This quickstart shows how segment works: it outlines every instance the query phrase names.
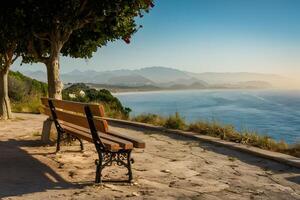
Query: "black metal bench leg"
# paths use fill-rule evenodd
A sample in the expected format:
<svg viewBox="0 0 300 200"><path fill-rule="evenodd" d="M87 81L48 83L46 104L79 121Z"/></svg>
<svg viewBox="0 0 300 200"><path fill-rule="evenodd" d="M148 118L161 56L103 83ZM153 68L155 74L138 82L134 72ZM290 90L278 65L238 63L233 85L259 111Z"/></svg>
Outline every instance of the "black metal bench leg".
<svg viewBox="0 0 300 200"><path fill-rule="evenodd" d="M102 181L102 172L103 168L102 163L102 156L103 155L99 156L99 161L98 158L95 162L96 166L96 172L95 183L101 183Z"/></svg>
<svg viewBox="0 0 300 200"><path fill-rule="evenodd" d="M57 141L56 152L59 152L60 151L60 147L61 137L62 133L59 131L57 131Z"/></svg>
<svg viewBox="0 0 300 200"><path fill-rule="evenodd" d="M82 152L84 149L83 143L81 139L79 139L80 144L80 148Z"/></svg>
<svg viewBox="0 0 300 200"><path fill-rule="evenodd" d="M76 137L76 138L80 143L80 148L82 152L84 149L83 142L80 138Z"/></svg>
<svg viewBox="0 0 300 200"><path fill-rule="evenodd" d="M131 159L131 149L127 154L127 162L128 176L128 181L131 182L133 178L132 174L131 163L133 163L133 159Z"/></svg>

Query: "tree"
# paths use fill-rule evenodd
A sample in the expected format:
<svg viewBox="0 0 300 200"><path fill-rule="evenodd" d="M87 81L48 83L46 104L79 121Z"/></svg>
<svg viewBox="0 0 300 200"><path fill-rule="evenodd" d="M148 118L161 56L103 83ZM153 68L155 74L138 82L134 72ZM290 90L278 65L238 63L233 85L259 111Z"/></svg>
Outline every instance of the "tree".
<svg viewBox="0 0 300 200"><path fill-rule="evenodd" d="M21 53L22 46L21 42L22 36L24 29L22 29L23 22L22 21L23 15L21 11L17 8L17 4L14 2L8 2L0 6L0 22L1 26L0 33L0 118L5 120L13 117L12 116L10 102L8 94L8 75L10 67L19 56Z"/></svg>
<svg viewBox="0 0 300 200"><path fill-rule="evenodd" d="M139 27L134 20L139 16L142 17L144 12L148 12L153 5L152 0L46 0L42 1L36 0L24 0L21 8L25 10L26 16L26 20L29 33L27 40L29 41L26 56L23 56L23 62L41 62L45 64L47 69L48 89L48 94L50 98L62 99L62 83L60 79L60 62L59 64L60 55L69 56L75 58L90 58L97 48L101 47L112 41L122 39L129 44L131 35L137 31ZM42 140L46 142L49 138L51 128L53 124L50 120L44 121Z"/></svg>
<svg viewBox="0 0 300 200"><path fill-rule="evenodd" d="M62 99L62 84L60 78L60 54L76 58L90 58L97 48L106 45L107 42L119 39L123 39L126 43L130 43L130 37L138 28L135 22L135 18L142 15L144 11L148 12L153 5L152 0L47 0L43 1L35 0L24 0L22 6L27 14L26 19L29 28L28 29L31 33L28 40L28 54L24 62L41 62L45 64L47 69L48 87L48 93L50 98Z"/></svg>

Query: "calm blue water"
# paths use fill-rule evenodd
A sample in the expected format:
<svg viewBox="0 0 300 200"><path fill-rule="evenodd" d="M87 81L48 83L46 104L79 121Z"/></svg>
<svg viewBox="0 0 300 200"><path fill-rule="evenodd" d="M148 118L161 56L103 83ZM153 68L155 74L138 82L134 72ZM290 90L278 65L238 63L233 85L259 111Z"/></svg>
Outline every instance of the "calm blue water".
<svg viewBox="0 0 300 200"><path fill-rule="evenodd" d="M300 91L264 90L190 90L188 91L171 91L128 93L123 93L115 94L125 106L129 107L133 110L132 115L144 113L154 113L166 116L179 112L189 123L200 119L205 120L214 120L235 125L239 130L244 129L256 130L260 133L269 135L277 140L284 139L289 143L300 142Z"/></svg>

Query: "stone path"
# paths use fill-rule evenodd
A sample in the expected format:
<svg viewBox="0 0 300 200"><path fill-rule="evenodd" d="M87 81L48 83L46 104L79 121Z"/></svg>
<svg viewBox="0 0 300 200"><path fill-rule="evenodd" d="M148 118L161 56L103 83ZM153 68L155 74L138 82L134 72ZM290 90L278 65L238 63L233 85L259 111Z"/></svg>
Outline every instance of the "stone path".
<svg viewBox="0 0 300 200"><path fill-rule="evenodd" d="M122 127L113 127L117 130L138 138L145 140L147 147L143 150L134 150L133 155L135 161L133 165L134 183L130 185L126 184L113 184L93 185L95 170L94 160L96 155L92 144L86 144L84 153L78 152L79 148L78 144L71 146L62 146L62 153L54 154L55 147L49 146L44 146L40 143L38 134L41 130L42 122L46 117L42 115L33 115L17 114L17 119L9 122L0 122L0 198L7 199L122 199L126 198L137 199L262 199L274 200L279 199L300 199L300 170L246 154L220 147L198 142L179 136ZM126 172L118 168L114 168L104 171L107 177L119 177Z"/></svg>

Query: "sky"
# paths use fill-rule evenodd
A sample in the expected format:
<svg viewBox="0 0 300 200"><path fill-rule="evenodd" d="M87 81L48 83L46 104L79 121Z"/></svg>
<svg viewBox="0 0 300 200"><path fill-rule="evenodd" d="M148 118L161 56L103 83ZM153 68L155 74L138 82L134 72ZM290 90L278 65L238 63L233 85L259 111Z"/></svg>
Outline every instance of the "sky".
<svg viewBox="0 0 300 200"><path fill-rule="evenodd" d="M131 43L127 44L122 40L111 43L97 51L90 60L61 57L61 69L62 73L74 70L93 70L100 71L120 69L135 69L154 66L164 66L194 72L250 72L282 74L292 76L300 75L300 0L155 0L155 7L141 19L137 19L137 23L144 26L132 38ZM14 65L13 70L45 70L44 64L25 65L19 66L18 62Z"/></svg>

